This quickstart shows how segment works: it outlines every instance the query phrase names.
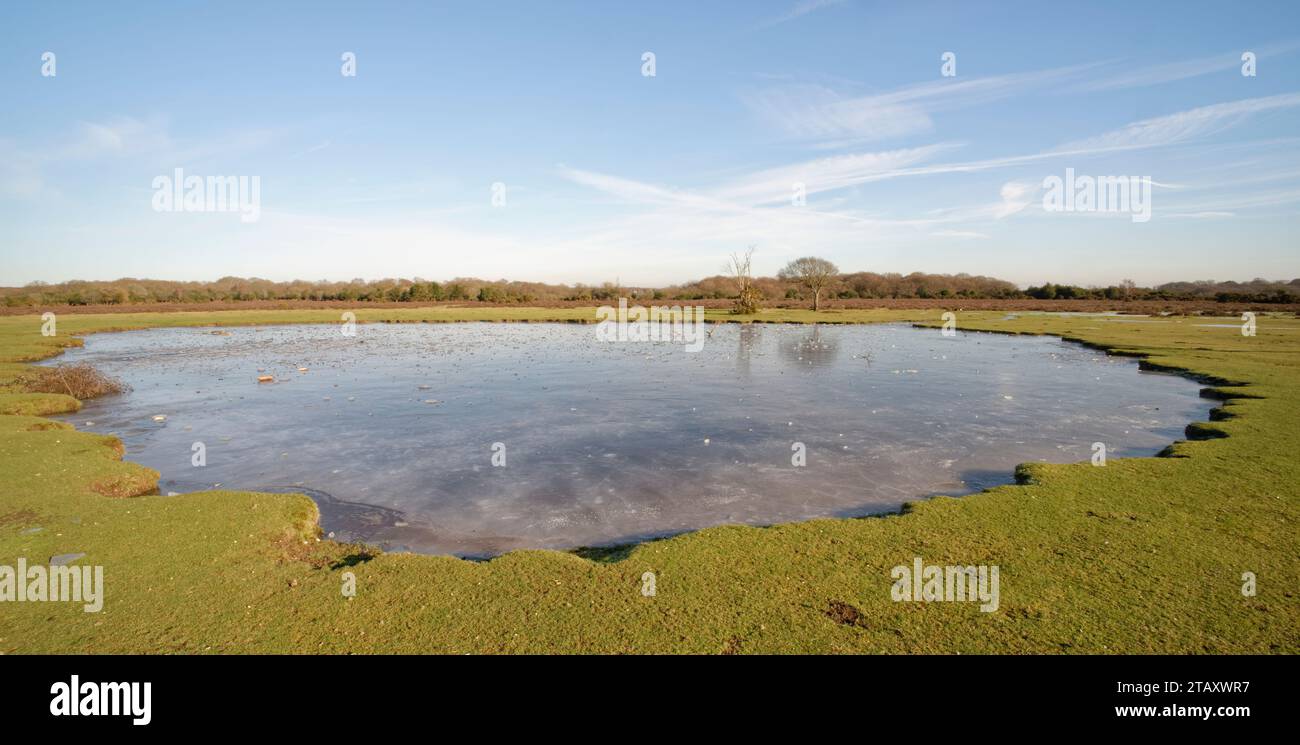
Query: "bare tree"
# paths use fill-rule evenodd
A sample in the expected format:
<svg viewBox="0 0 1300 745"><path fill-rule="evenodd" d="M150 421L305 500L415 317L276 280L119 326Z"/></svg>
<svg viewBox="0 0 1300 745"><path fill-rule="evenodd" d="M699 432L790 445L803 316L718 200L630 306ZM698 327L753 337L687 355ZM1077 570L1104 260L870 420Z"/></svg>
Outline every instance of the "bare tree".
<svg viewBox="0 0 1300 745"><path fill-rule="evenodd" d="M779 273L778 277L783 280L796 282L813 293L813 311L819 310L820 304L820 296L824 289L839 276L839 270L831 261L814 257L804 257L790 261Z"/></svg>
<svg viewBox="0 0 1300 745"><path fill-rule="evenodd" d="M754 246L750 246L746 251L743 256L733 253L728 264L724 265L724 269L731 278L737 289L737 297L732 313L750 315L756 313L760 308L762 296L761 291L755 286L751 268Z"/></svg>
<svg viewBox="0 0 1300 745"><path fill-rule="evenodd" d="M1122 295L1124 300L1129 300L1137 284L1131 279L1122 279L1120 285Z"/></svg>

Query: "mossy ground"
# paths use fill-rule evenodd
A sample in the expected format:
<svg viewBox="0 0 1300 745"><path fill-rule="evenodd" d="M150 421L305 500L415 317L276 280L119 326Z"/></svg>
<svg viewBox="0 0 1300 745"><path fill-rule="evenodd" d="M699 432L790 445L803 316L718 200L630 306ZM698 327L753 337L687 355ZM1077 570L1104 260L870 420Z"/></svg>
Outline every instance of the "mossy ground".
<svg viewBox="0 0 1300 745"><path fill-rule="evenodd" d="M17 382L25 363L51 356L86 332L159 326L339 322L337 310L61 316L56 337L42 337L36 315L0 319L0 565L83 551L80 563L104 565L106 596L102 613L84 613L79 603L0 604L0 651L11 653L473 652L1220 653L1296 653L1300 646L1300 323L1293 317L1262 317L1254 338L1201 318L1173 317L1142 324L1100 317L957 312L961 329L1058 335L1146 358L1147 364L1201 375L1226 398L1213 423L1197 427L1198 440L1176 443L1167 457L1111 460L1107 466L1037 464L1023 468L1026 483L967 496L919 501L899 516L816 520L765 528L722 526L588 558L571 553L520 550L484 563L406 554L380 554L318 538L315 505L304 496L214 491L171 497L150 495L157 474L120 459L120 442L40 418L79 406L70 396L21 393ZM997 564L1001 571L1001 608L982 614L973 603L897 603L890 601L891 569L917 555L934 564ZM592 309L420 308L357 311L358 321L590 321ZM936 311L770 311L758 320L780 322L940 322ZM1258 595L1242 596L1242 572L1258 577ZM656 573L656 595L642 596L642 572ZM356 573L356 596L341 593L344 572ZM711 321L746 320L712 311Z"/></svg>

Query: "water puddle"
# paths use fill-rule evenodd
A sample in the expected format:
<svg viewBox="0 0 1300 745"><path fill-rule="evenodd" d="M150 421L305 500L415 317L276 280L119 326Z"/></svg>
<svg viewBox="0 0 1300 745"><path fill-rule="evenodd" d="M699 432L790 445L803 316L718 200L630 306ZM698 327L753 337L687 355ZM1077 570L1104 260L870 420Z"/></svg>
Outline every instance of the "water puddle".
<svg viewBox="0 0 1300 745"><path fill-rule="evenodd" d="M902 503L935 494L960 494L1011 481L1014 467L1023 461L1088 461L1094 441L1107 444L1109 458L1154 455L1212 407L1189 379L1139 371L1135 362L1048 337L957 334L899 326L720 325L696 355L669 343L596 343L594 327L565 324L495 324L359 325L353 338L331 325L222 329L163 329L92 335L57 362L88 361L133 386L128 394L88 403L81 413L60 417L84 429L120 436L130 459L160 471L162 493L219 488L303 492L321 505L323 530L394 549L484 557L517 548L567 548L616 544L726 523L767 524L823 516L859 516L896 510ZM807 465L791 464L802 449ZM198 449L207 465L195 466Z"/></svg>

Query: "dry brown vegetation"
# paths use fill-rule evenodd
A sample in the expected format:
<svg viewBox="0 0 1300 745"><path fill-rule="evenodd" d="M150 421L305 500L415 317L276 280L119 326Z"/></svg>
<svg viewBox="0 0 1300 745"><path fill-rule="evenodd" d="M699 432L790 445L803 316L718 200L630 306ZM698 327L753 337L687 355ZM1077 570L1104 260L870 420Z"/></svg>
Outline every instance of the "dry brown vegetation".
<svg viewBox="0 0 1300 745"><path fill-rule="evenodd" d="M127 473L116 475L95 481L90 485L93 491L106 497L119 498L126 498L157 494L157 485L158 473L149 469L140 468Z"/></svg>
<svg viewBox="0 0 1300 745"><path fill-rule="evenodd" d="M69 395L79 400L86 400L105 395L123 393L128 389L124 383L101 372L87 363L35 367L24 382L24 387L28 393L57 393Z"/></svg>

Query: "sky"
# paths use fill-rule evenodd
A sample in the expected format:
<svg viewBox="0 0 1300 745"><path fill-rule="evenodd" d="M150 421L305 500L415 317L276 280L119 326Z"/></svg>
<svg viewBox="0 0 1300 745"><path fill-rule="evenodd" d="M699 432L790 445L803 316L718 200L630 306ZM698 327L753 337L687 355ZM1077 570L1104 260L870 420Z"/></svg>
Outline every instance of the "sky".
<svg viewBox="0 0 1300 745"><path fill-rule="evenodd" d="M1025 285L1048 281L1086 285L1300 277L1300 2L1113 2L877 2L869 0L778 0L747 2L171 2L5 2L0 19L0 285L128 277L206 280L232 275L284 280L407 277L668 285L720 273L729 254L753 247L755 273L770 276L791 259L816 254L849 271L985 274ZM236 212L167 210L158 197L178 167L186 177L242 176L258 184L256 220ZM1137 202L1120 202L1113 211L1053 208L1044 198L1068 170L1077 178L1131 177L1150 186L1145 220Z"/></svg>

